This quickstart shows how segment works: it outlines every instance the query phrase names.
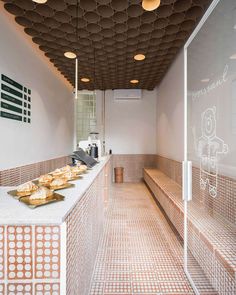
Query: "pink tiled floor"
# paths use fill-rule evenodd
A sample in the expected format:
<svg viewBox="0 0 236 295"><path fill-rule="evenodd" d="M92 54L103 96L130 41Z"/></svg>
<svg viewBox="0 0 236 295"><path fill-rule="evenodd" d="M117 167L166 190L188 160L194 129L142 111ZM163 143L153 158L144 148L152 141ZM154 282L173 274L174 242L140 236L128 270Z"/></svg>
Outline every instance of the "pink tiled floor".
<svg viewBox="0 0 236 295"><path fill-rule="evenodd" d="M162 212L156 205L146 187L142 182L137 184L130 184L114 185L109 207L106 214L105 229L98 251L91 286L90 295L115 295L120 294L124 295L128 294L137 295L159 295L163 294L174 295L174 294L185 295L194 294L192 289L184 273L182 263L183 251L182 246L178 238L164 217Z"/></svg>

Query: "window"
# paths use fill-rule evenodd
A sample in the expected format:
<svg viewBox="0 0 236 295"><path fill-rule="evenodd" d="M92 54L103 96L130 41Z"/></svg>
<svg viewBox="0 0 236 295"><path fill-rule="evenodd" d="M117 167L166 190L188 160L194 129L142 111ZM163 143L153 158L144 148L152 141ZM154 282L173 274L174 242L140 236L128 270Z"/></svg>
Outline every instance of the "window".
<svg viewBox="0 0 236 295"><path fill-rule="evenodd" d="M88 137L90 133L96 131L97 122L96 115L96 96L95 92L86 92L82 91L78 93L78 98L76 101L76 131L77 143L82 140L87 140Z"/></svg>

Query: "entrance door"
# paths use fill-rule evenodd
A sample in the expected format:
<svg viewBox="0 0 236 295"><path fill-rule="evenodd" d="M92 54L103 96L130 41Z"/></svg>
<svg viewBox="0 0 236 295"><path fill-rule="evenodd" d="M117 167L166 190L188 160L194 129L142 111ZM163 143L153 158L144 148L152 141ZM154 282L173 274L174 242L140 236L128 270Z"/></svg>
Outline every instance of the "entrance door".
<svg viewBox="0 0 236 295"><path fill-rule="evenodd" d="M215 0L211 5L204 18L188 41L185 47L185 149L184 175L185 221L185 271L197 294L235 294L235 275L236 263L235 259L236 247L236 114L236 0Z"/></svg>

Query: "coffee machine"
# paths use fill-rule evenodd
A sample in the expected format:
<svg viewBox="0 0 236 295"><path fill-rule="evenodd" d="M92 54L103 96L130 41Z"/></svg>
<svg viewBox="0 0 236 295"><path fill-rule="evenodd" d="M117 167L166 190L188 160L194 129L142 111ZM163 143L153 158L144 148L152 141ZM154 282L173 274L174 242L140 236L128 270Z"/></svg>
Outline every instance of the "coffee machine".
<svg viewBox="0 0 236 295"><path fill-rule="evenodd" d="M99 133L97 132L91 132L89 135L88 140L80 141L79 144L79 148L81 148L93 157L99 161L101 159L102 153L101 142L99 139Z"/></svg>

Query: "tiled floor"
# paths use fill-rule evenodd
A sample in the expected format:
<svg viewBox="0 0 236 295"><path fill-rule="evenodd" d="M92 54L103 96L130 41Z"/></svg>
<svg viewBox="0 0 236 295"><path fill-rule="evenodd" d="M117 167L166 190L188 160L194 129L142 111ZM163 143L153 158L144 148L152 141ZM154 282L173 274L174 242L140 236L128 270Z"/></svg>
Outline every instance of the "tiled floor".
<svg viewBox="0 0 236 295"><path fill-rule="evenodd" d="M95 267L91 284L90 295L124 295L128 294L137 295L159 295L163 294L174 295L174 294L185 295L194 294L192 289L184 273L182 263L183 249L178 237L174 232L164 217L162 212L156 205L146 187L142 182L137 184L130 184L114 185L109 207L106 215L105 230L99 246Z"/></svg>

